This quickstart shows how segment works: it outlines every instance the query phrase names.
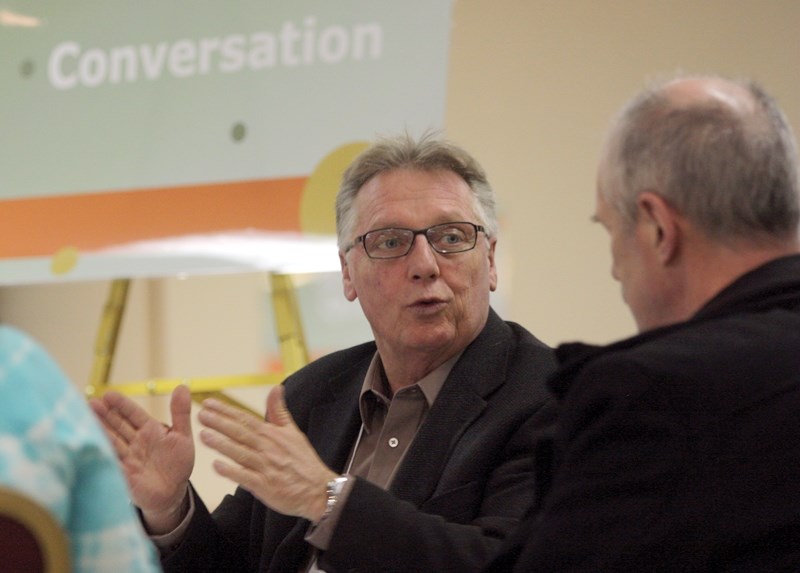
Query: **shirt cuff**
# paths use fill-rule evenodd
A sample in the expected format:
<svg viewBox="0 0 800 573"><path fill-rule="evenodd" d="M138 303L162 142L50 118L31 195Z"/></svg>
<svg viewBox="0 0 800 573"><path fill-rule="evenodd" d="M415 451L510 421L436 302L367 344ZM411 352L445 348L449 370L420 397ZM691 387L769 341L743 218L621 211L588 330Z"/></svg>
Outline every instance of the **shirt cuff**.
<svg viewBox="0 0 800 573"><path fill-rule="evenodd" d="M305 536L305 540L317 549L323 551L327 550L344 507L356 481L355 475L345 474L348 478L341 491L336 502L331 511L324 515L316 525L311 524Z"/></svg>
<svg viewBox="0 0 800 573"><path fill-rule="evenodd" d="M175 552L182 541L189 527L189 524L195 511L195 505L194 494L191 487L189 490L189 506L187 514L180 524L172 531L161 535L149 535L150 539L158 549L161 557L164 558Z"/></svg>

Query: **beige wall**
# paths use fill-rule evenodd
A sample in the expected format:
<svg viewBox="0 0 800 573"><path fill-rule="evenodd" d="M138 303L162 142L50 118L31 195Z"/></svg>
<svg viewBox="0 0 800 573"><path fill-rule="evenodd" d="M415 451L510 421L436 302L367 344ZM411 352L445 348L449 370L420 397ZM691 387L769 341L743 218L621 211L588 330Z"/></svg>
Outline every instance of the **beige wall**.
<svg viewBox="0 0 800 573"><path fill-rule="evenodd" d="M505 268L500 280L510 282L510 314L550 344L578 337L599 343L633 332L634 326L609 275L610 262L604 231L588 222L594 208L594 169L600 141L614 112L650 78L680 70L757 78L777 97L800 133L800 3L796 0L456 0L447 108L448 134L480 157L497 191L506 223L499 247L511 250L510 267Z"/></svg>
<svg viewBox="0 0 800 573"><path fill-rule="evenodd" d="M499 247L502 307L505 317L522 323L551 345L575 338L601 343L633 333L634 327L608 271L610 262L604 231L588 221L593 211L594 168L600 142L612 114L648 79L679 70L749 76L761 81L779 100L800 133L800 0L455 0L446 120L447 134L481 159L498 193L502 225ZM264 322L269 286L262 275L134 282L111 380L136 380L153 376L189 376L251 372L261 367L264 341L273 326ZM89 375L94 337L107 289L106 282L0 289L0 317L35 334L52 352L77 384L82 385ZM231 486L210 474L210 454L201 447L194 479L212 507ZM164 399L142 400L143 404L165 417ZM264 391L239 393L260 409ZM315 327L315 317L305 317L307 331ZM357 305L347 311L358 315Z"/></svg>

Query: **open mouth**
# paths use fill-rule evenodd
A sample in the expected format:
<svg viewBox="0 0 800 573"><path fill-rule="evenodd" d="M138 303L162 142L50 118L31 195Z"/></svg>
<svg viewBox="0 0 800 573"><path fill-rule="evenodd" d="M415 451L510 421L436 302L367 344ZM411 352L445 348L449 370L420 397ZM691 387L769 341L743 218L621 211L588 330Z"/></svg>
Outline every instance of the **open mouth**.
<svg viewBox="0 0 800 573"><path fill-rule="evenodd" d="M410 307L421 310L437 310L443 307L447 304L444 300L436 298L428 298L424 299L421 299L413 303Z"/></svg>

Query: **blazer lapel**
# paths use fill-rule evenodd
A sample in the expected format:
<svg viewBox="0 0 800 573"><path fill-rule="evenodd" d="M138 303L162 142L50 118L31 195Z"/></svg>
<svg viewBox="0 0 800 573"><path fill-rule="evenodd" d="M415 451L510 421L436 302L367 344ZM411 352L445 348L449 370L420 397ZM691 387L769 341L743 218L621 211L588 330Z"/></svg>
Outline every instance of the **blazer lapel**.
<svg viewBox="0 0 800 573"><path fill-rule="evenodd" d="M310 415L307 435L310 441L314 444L321 459L334 471L343 472L348 458L361 424L358 403L361 388L370 360L366 360L362 367L349 369L345 376L340 376L331 381L332 391L331 400L314 407Z"/></svg>
<svg viewBox="0 0 800 573"><path fill-rule="evenodd" d="M414 504L418 507L432 496L450 457L450 453L470 425L483 411L487 405L486 397L505 381L511 333L507 325L490 309L489 319L483 330L464 352L450 373L402 463L390 488L395 495Z"/></svg>

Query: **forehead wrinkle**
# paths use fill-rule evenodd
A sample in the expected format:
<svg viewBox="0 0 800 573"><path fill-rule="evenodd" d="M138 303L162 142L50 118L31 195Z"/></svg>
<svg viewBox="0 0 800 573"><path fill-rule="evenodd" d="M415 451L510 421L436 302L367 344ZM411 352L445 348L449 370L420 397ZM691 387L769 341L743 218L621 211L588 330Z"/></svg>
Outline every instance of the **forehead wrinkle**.
<svg viewBox="0 0 800 573"><path fill-rule="evenodd" d="M440 176L432 181L427 181L424 186L414 185L404 180L391 182L393 186L397 185L399 189L393 192L386 189L384 180L373 180L373 185L381 183L380 187L372 187L362 190L356 200L356 226L362 232L383 228L425 228L437 224L458 221L466 221L473 222L477 217L469 188L460 184L456 185L440 182L446 176ZM455 173L453 175L459 182L463 181Z"/></svg>

